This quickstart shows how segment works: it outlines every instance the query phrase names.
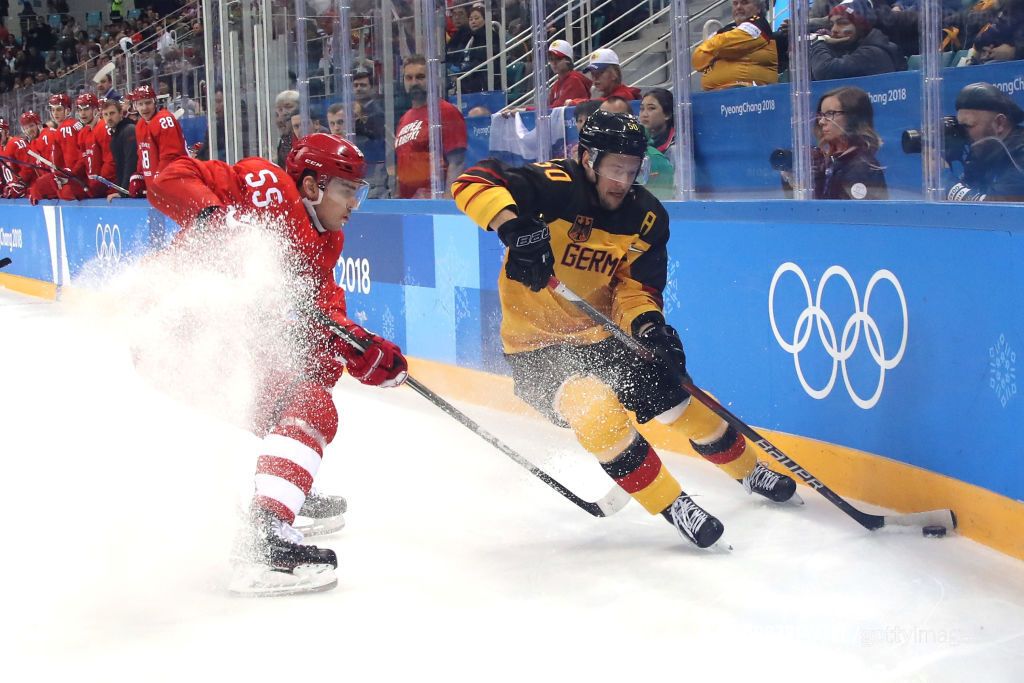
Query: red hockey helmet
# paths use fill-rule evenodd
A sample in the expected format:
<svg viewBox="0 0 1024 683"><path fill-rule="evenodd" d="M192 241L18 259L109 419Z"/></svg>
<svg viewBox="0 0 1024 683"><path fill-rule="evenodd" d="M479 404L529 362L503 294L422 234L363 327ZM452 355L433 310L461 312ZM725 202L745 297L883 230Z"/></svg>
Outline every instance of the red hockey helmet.
<svg viewBox="0 0 1024 683"><path fill-rule="evenodd" d="M69 109L71 105L70 97L65 93L56 93L51 95L48 101L49 107L62 107L66 109Z"/></svg>
<svg viewBox="0 0 1024 683"><path fill-rule="evenodd" d="M315 172L317 184L324 191L332 178L339 178L360 184L364 178L366 167L364 155L355 145L340 136L324 133L314 133L297 140L287 157L285 163L286 172L298 185L306 172Z"/></svg>
<svg viewBox="0 0 1024 683"><path fill-rule="evenodd" d="M100 105L97 96L91 93L82 93L76 99L76 106L79 108L96 108Z"/></svg>
<svg viewBox="0 0 1024 683"><path fill-rule="evenodd" d="M131 100L135 102L151 99L156 100L156 95L153 89L150 85L140 85L133 90L130 96Z"/></svg>
<svg viewBox="0 0 1024 683"><path fill-rule="evenodd" d="M22 127L33 124L41 126L42 125L42 121L39 115L34 110L27 110L19 117L19 123Z"/></svg>

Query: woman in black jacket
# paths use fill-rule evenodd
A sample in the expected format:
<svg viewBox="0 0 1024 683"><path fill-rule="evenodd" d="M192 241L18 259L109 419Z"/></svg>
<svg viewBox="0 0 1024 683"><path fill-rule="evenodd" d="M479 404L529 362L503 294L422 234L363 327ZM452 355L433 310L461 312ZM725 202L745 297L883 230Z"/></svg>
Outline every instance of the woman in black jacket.
<svg viewBox="0 0 1024 683"><path fill-rule="evenodd" d="M819 145L812 149L813 199L863 199L880 200L889 199L883 169L875 156L882 143L873 126L873 108L866 92L857 87L847 86L826 92L818 102L814 132ZM791 196L792 168L782 171L782 184L787 196Z"/></svg>
<svg viewBox="0 0 1024 683"><path fill-rule="evenodd" d="M470 9L468 17L471 36L463 51L463 59L460 71L464 74L477 66L482 64L488 59L487 40L487 27L483 5L475 5ZM486 66L462 80L462 93L480 92L494 89L493 84L488 83ZM503 49L498 32L491 28L491 55L497 54ZM500 63L496 60L493 64L493 69L496 74Z"/></svg>
<svg viewBox="0 0 1024 683"><path fill-rule="evenodd" d="M815 129L818 145L813 154L814 199L889 199L883 169L875 156L882 142L873 126L873 109L868 94L859 88L847 86L835 89L824 94L818 104Z"/></svg>

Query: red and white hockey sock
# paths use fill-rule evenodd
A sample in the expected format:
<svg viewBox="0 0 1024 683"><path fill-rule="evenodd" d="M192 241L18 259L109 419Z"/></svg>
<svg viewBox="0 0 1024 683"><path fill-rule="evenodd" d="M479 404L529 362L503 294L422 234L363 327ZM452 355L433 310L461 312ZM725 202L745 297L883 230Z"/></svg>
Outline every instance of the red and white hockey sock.
<svg viewBox="0 0 1024 683"><path fill-rule="evenodd" d="M293 523L309 492L321 462L324 449L334 437L337 430L338 416L329 392L323 386L308 384L300 387L274 429L263 440L255 477L255 502L289 524Z"/></svg>

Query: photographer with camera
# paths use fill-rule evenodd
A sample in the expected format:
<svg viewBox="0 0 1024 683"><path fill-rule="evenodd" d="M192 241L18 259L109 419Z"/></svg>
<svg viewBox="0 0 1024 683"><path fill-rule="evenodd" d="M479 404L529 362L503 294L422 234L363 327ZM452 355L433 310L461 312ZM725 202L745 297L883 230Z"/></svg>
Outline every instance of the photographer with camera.
<svg viewBox="0 0 1024 683"><path fill-rule="evenodd" d="M868 94L860 88L848 86L831 90L823 95L818 103L814 132L819 145L812 150L813 199L861 199L882 200L889 198L883 169L875 156L882 143L873 126L873 108ZM779 149L771 154L770 163L774 169L781 172L783 185L787 193L791 190L792 151Z"/></svg>
<svg viewBox="0 0 1024 683"><path fill-rule="evenodd" d="M1008 96L990 83L980 82L968 85L961 90L956 101L957 121L968 146L963 160L964 170L961 180L948 190L946 199L950 201L1024 201L1024 128L1020 125L1024 119L1024 110ZM958 149L947 149L947 158L954 157ZM947 133L947 148L951 136Z"/></svg>

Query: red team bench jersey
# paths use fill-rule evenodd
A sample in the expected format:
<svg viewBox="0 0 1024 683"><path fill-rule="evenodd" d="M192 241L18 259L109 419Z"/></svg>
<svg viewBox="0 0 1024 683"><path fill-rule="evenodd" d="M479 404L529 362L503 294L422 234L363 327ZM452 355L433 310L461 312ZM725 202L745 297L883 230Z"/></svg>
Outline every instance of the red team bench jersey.
<svg viewBox="0 0 1024 683"><path fill-rule="evenodd" d="M137 171L147 179L160 172L170 163L176 159L188 156L182 131L177 119L165 109L159 109L148 122L140 118L135 127L138 150L138 162Z"/></svg>

